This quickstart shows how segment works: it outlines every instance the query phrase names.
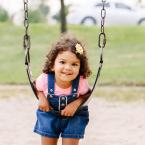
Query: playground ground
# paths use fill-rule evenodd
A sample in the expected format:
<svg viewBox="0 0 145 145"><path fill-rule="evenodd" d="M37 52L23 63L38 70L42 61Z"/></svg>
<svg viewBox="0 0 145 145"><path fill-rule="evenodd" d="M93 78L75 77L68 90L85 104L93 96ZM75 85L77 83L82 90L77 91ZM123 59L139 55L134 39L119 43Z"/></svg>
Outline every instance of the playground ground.
<svg viewBox="0 0 145 145"><path fill-rule="evenodd" d="M80 145L138 145L145 145L145 101L141 100L129 102L117 101L107 101L102 98L93 97L89 104L90 112L90 122L86 131L85 139L80 142ZM0 140L0 145L40 145L40 136L32 132L35 120L35 110L37 107L37 101L33 96L28 86L19 86L15 87L7 86L0 86L0 133L1 131ZM61 139L60 142L61 145Z"/></svg>

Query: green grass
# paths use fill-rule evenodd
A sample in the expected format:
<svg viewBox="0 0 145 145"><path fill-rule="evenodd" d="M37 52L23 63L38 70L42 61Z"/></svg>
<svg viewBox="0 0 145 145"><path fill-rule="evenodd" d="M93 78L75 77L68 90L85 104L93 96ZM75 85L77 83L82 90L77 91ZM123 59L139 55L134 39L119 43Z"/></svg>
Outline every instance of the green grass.
<svg viewBox="0 0 145 145"><path fill-rule="evenodd" d="M103 67L99 81L99 85L141 85L141 86L145 85L145 40L144 42L145 34L145 28L140 26L129 26L123 27L120 26L116 27L105 27L107 38L107 44L104 51L104 63ZM25 84L28 82L25 70L24 61L23 41L24 29L23 27L18 27L8 24L0 23L0 83L3 84L7 83L12 84ZM41 71L45 58L45 54L48 50L52 43L56 41L59 36L59 26L50 26L41 24L30 25L31 43L31 66L33 73L34 78L38 76ZM98 67L98 63L99 51L97 44L98 38L98 34L100 29L96 27L74 26L69 26L69 32L72 33L82 40L86 45L90 63L93 73L90 79L92 85Z"/></svg>

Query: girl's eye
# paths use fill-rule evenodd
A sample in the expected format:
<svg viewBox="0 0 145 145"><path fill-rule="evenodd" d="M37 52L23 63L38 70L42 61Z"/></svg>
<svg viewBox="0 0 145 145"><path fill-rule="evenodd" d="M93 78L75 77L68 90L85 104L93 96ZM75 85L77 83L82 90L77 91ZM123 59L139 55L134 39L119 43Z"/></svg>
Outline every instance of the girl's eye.
<svg viewBox="0 0 145 145"><path fill-rule="evenodd" d="M76 63L72 64L72 66L79 66L77 65L79 64Z"/></svg>
<svg viewBox="0 0 145 145"><path fill-rule="evenodd" d="M59 63L64 64L65 62L64 61L60 61Z"/></svg>

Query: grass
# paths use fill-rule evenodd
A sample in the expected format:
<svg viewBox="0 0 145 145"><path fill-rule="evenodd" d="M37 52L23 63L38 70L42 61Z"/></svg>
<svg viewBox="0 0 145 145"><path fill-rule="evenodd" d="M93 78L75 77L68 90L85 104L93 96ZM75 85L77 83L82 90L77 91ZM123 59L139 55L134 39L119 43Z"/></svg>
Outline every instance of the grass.
<svg viewBox="0 0 145 145"><path fill-rule="evenodd" d="M105 29L107 37L107 44L104 51L104 63L102 71L96 88L93 94L99 97L104 97L109 100L123 100L128 101L141 99L145 99L144 95L145 93L145 81L144 77L145 73L145 49L145 45L144 41L145 35L145 30L143 26L118 26L114 27L106 27ZM8 24L4 23L0 23L0 84L27 84L28 80L26 75L24 63L23 37L24 33L24 27L18 27ZM31 34L31 68L33 72L33 77L36 78L40 73L45 59L45 55L52 43L56 41L59 37L59 26L50 26L41 24L30 25L29 33ZM98 67L99 57L99 50L97 44L98 38L98 34L100 31L100 29L96 27L74 26L69 26L69 32L72 33L82 40L86 46L92 71L93 73L89 79L90 83L93 84L96 72ZM23 93L29 94L28 88L22 86L19 90L19 86L15 86L11 87L1 88L0 86L1 93L0 97L4 97Z"/></svg>
<svg viewBox="0 0 145 145"><path fill-rule="evenodd" d="M104 52L104 63L103 67L99 81L99 85L136 85L143 86L145 85L145 81L144 77L145 73L145 49L145 45L144 41L145 35L145 30L143 26L118 26L114 27L106 27L107 43ZM18 27L8 24L0 23L0 37L1 35L0 44L0 84L25 84L28 82L25 70L24 61L23 41L24 29L23 27ZM41 71L45 58L45 54L48 50L52 43L56 41L57 38L59 38L59 26L50 26L42 24L30 25L31 43L31 68L33 72L33 78L37 77ZM93 84L98 65L99 50L97 44L98 38L98 34L100 29L96 27L74 26L69 26L69 32L74 34L83 41L86 45L90 63L93 73L89 80L91 84Z"/></svg>

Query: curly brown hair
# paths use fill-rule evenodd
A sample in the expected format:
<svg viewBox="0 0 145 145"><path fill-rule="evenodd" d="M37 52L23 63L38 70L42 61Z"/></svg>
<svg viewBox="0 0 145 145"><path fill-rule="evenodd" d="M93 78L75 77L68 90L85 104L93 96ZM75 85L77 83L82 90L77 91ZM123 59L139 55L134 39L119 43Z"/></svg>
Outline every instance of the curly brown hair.
<svg viewBox="0 0 145 145"><path fill-rule="evenodd" d="M47 73L52 72L52 69L54 65L55 60L58 54L62 52L63 51L70 51L76 55L76 56L80 61L80 68L79 75L83 76L84 78L88 77L91 73L91 71L88 64L88 59L86 55L86 52L83 45L82 45L80 41L73 37L72 38L67 36L68 37L62 36L58 42L54 45L46 56L46 61L44 65L44 67L42 71L44 72L42 73ZM81 53L77 53L76 48L76 44L78 44L82 46L83 51L82 55Z"/></svg>

